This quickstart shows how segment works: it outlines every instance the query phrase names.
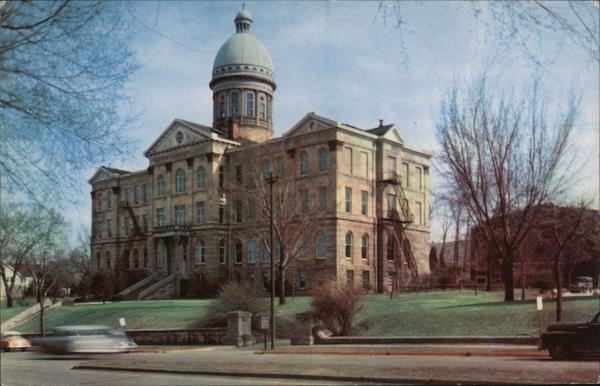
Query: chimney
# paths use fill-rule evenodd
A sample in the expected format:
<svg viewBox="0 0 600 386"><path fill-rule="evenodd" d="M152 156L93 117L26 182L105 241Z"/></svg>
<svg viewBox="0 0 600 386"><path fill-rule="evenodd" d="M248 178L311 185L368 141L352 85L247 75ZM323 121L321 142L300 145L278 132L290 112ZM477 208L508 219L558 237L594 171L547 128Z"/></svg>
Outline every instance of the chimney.
<svg viewBox="0 0 600 386"><path fill-rule="evenodd" d="M379 119L379 127L382 127L383 125L383 119Z"/></svg>

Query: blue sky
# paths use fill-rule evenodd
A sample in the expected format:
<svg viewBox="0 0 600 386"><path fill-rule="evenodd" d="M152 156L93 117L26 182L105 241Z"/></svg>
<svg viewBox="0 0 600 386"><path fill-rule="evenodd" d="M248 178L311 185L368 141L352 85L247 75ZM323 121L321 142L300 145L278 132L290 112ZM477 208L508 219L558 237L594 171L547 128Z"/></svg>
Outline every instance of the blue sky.
<svg viewBox="0 0 600 386"><path fill-rule="evenodd" d="M254 20L252 31L271 53L277 86L274 103L275 136L281 135L309 111L363 128L376 127L379 119L396 123L411 147L435 152L435 125L439 116L440 100L455 81L466 81L485 72L492 83L516 90L524 90L537 76L553 102L566 102L569 94L575 89L582 98L580 128L573 138L583 158L590 159L573 190L573 197L584 195L598 202L598 131L599 79L598 64L561 36L550 34L530 40L532 51L545 59L541 67L524 58L522 50L510 41L499 41L489 28L490 20L485 10L475 19L472 4L465 2L434 2L402 3L400 8L405 23L400 31L396 26L398 8L392 2L292 2L246 1L245 8L251 12ZM141 66L128 87L135 111L141 113L137 127L132 127L128 135L137 142L135 154L129 159L110 165L130 170L138 170L148 166L143 153L175 117L209 125L212 121L212 96L209 85L213 60L219 48L235 30L233 20L243 2L149 2L132 3L127 9L134 23L131 44ZM89 186L82 184L81 205L68 210L68 218L75 223L90 224ZM92 169L81 181L94 174ZM382 9L389 15L385 19Z"/></svg>

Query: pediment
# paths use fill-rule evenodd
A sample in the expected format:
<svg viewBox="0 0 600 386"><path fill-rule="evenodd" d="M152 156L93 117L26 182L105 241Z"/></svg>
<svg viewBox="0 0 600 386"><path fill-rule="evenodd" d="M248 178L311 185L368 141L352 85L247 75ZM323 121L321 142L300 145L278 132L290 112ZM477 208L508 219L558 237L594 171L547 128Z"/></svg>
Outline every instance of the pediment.
<svg viewBox="0 0 600 386"><path fill-rule="evenodd" d="M313 112L311 112L304 117L298 122L289 130L282 136L292 136L305 134L317 131L331 127L337 125L335 121L319 116Z"/></svg>
<svg viewBox="0 0 600 386"><path fill-rule="evenodd" d="M105 166L101 166L88 181L91 185L99 181L111 179L124 174L128 174L129 172L122 170L115 169L106 167Z"/></svg>
<svg viewBox="0 0 600 386"><path fill-rule="evenodd" d="M182 120L175 119L164 131L159 137L144 154L149 157L154 154L177 149L191 144L204 142L210 139L213 135L212 130L208 127Z"/></svg>
<svg viewBox="0 0 600 386"><path fill-rule="evenodd" d="M383 135L383 139L384 137L385 139L403 144L405 143L403 136L401 135L399 129L394 126Z"/></svg>

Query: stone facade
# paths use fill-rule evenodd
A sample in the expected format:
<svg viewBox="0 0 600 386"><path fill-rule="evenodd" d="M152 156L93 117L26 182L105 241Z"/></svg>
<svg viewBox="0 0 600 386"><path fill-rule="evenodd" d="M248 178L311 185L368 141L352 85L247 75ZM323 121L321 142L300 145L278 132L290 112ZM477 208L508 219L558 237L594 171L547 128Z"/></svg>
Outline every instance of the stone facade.
<svg viewBox="0 0 600 386"><path fill-rule="evenodd" d="M161 276L176 274L174 294L184 296L193 287L197 289L228 280L248 280L261 287L268 281L269 255L263 252L268 221L258 208L252 185L270 173L279 178L278 184L288 184L299 199L298 206L299 215L310 217L311 224L303 254L288 268L286 281L296 292L310 291L330 278L339 283L350 283L367 291L388 291L392 279L400 282L409 280L409 272L428 273L429 219L429 172L430 154L408 148L396 126L380 124L372 129L364 130L310 113L280 137L272 139L271 100L275 87L269 60L260 59L259 67L228 65L219 51L212 80L215 107L212 127L175 119L145 153L149 161L147 170L131 172L102 166L90 180L92 187L92 254L95 268L119 272L136 270ZM246 96L233 96L237 89L251 94L252 107ZM223 47L231 51L230 41L240 33L250 33L242 28ZM246 11L242 16L238 15L235 22L251 20ZM401 247L406 242L410 253Z"/></svg>

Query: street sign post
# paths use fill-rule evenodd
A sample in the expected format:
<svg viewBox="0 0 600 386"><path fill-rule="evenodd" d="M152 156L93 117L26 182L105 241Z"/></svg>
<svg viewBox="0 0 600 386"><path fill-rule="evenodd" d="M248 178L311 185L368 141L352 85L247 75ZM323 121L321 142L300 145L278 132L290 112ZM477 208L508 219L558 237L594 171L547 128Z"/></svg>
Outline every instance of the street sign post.
<svg viewBox="0 0 600 386"><path fill-rule="evenodd" d="M538 317L538 327L539 335L541 335L542 331L541 323L541 319L543 308L543 300L542 296L537 296L536 301L536 306Z"/></svg>
<svg viewBox="0 0 600 386"><path fill-rule="evenodd" d="M264 336L264 349L266 352L267 348L267 332L269 329L269 317L265 316L262 316L261 319L261 329L263 330Z"/></svg>

